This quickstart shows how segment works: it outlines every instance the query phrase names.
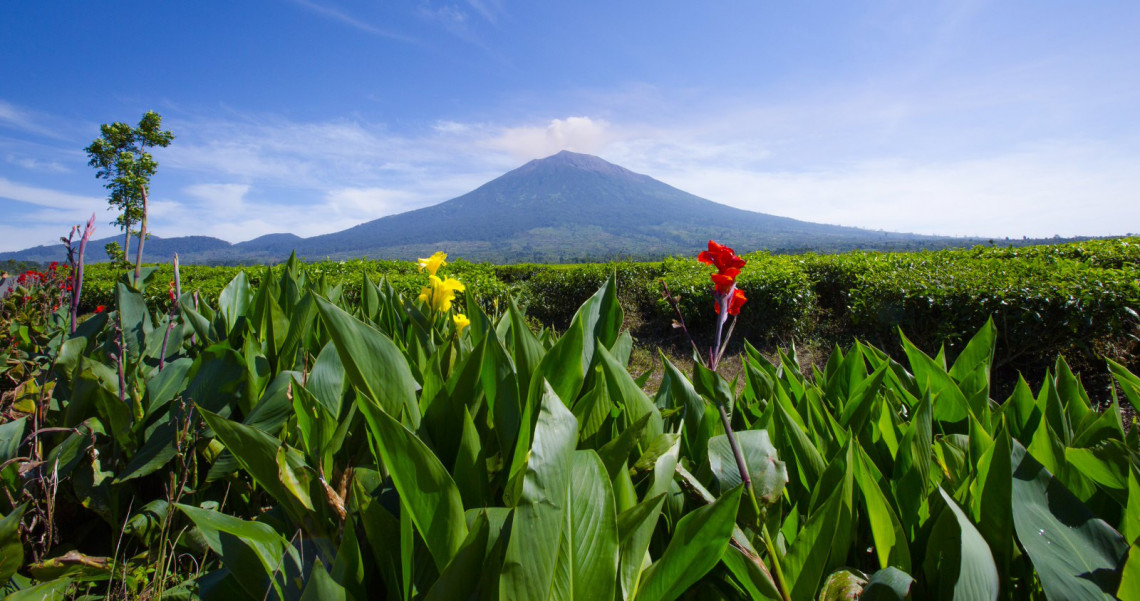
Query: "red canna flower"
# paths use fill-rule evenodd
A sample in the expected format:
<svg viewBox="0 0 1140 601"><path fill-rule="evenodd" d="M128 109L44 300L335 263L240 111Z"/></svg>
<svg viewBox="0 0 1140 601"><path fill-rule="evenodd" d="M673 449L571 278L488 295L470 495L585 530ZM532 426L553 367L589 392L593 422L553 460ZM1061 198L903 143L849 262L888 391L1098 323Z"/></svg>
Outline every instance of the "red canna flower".
<svg viewBox="0 0 1140 601"><path fill-rule="evenodd" d="M735 283L735 277L739 271L738 269L733 269L730 271L737 272L730 274L720 273L712 274L711 277L716 287L716 293L719 295L727 294L731 290Z"/></svg>
<svg viewBox="0 0 1140 601"><path fill-rule="evenodd" d="M103 313L106 309L107 308L103 305L98 305L95 309L94 313L98 314Z"/></svg>
<svg viewBox="0 0 1140 601"><path fill-rule="evenodd" d="M718 244L710 239L707 251L702 251L698 256L698 261L715 266L722 275L729 269L736 269L738 274L740 268L742 268L746 265L746 261L737 256L732 248Z"/></svg>
<svg viewBox="0 0 1140 601"><path fill-rule="evenodd" d="M736 288L728 302L728 315L738 315L742 306L748 300L742 290ZM721 307L718 301L714 306L716 313L720 314Z"/></svg>

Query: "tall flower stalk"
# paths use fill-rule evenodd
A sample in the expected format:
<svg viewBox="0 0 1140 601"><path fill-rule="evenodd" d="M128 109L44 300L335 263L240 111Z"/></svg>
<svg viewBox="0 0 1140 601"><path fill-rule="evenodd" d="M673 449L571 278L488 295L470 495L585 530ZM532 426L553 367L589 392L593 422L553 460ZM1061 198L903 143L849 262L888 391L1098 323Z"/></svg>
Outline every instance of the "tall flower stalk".
<svg viewBox="0 0 1140 601"><path fill-rule="evenodd" d="M678 318L674 325L685 333L702 363L711 371L716 372L733 333L739 312L748 299L742 290L737 287L736 279L747 262L738 256L733 249L710 240L706 251L699 252L698 261L715 267L718 271L710 276L713 284L714 307L717 317L713 346L709 348L707 356L702 357L699 348L685 324L679 305L679 297L672 295L662 279L663 297L673 306ZM743 454L735 435L727 407L718 399L714 399L743 484L753 507L764 544L767 550L779 591L785 601L790 601L790 592L780 564L775 545L764 521ZM726 323L729 329L725 333Z"/></svg>
<svg viewBox="0 0 1140 601"><path fill-rule="evenodd" d="M70 328L70 333L74 334L77 329L78 308L81 296L84 271L84 258L86 247L95 228L95 216L93 212L83 231L77 251L72 246L72 238L78 230L78 226L74 227L65 242L67 249L69 262L71 266L71 271Z"/></svg>

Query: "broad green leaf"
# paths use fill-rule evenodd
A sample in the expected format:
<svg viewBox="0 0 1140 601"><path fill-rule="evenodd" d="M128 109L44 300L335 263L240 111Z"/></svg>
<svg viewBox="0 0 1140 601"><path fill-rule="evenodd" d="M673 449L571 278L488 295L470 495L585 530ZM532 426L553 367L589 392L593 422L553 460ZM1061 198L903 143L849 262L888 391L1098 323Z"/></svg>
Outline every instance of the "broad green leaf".
<svg viewBox="0 0 1140 601"><path fill-rule="evenodd" d="M911 588L916 581L910 574L893 567L888 567L878 571L871 575L863 589L860 601L904 601L910 598Z"/></svg>
<svg viewBox="0 0 1140 601"><path fill-rule="evenodd" d="M696 448L697 441L700 437L698 433L705 409L706 403L696 391L691 382L684 375L666 356L659 348L659 355L664 371L658 392L656 404L662 408L674 407L683 409L684 426L682 432L686 446L693 456L703 456L705 450Z"/></svg>
<svg viewBox="0 0 1140 601"><path fill-rule="evenodd" d="M911 564L907 536L899 519L875 477L873 464L862 448L856 448L854 481L859 491L866 511L865 519L869 524L876 554L880 568L895 567L910 572Z"/></svg>
<svg viewBox="0 0 1140 601"><path fill-rule="evenodd" d="M1129 452L1122 441L1114 440L1106 440L1091 448L1064 448L1064 455L1065 459L1069 465L1083 475L1107 488L1126 491L1128 486Z"/></svg>
<svg viewBox="0 0 1140 601"><path fill-rule="evenodd" d="M609 477L597 454L590 450L573 452L569 510L565 514L565 524L562 536L554 587L554 599L587 601L597 599L613 599L617 580L619 553L616 509Z"/></svg>
<svg viewBox="0 0 1140 601"><path fill-rule="evenodd" d="M600 358L603 373L607 383L607 389L611 399L624 406L626 417L630 423L635 423L646 415L651 415L641 442L647 443L662 434L664 428L662 419L657 408L645 393L635 382L623 366L603 347L599 347L595 350Z"/></svg>
<svg viewBox="0 0 1140 601"><path fill-rule="evenodd" d="M676 525L673 535L662 557L645 571L636 597L637 601L670 601L677 598L701 578L719 562L731 538L743 487L736 487L722 496L714 503L689 512Z"/></svg>
<svg viewBox="0 0 1140 601"><path fill-rule="evenodd" d="M235 461L263 488L278 501L286 512L298 525L313 522L311 514L314 508L310 499L307 485L301 483L300 476L294 473L295 466L284 463L287 453L280 440L271 436L256 428L228 420L204 409L198 409L208 425L231 453Z"/></svg>
<svg viewBox="0 0 1140 601"><path fill-rule="evenodd" d="M907 429L903 433L903 439L898 448L898 455L895 459L894 484L895 488L895 499L898 503L899 516L910 529L918 525L920 508L933 486L930 481L931 459L930 445L933 438L933 430L934 413L929 395L923 395Z"/></svg>
<svg viewBox="0 0 1140 601"><path fill-rule="evenodd" d="M148 420L169 404L177 395L185 390L189 382L189 374L194 362L188 357L183 357L166 364L162 371L158 372L147 381L144 404L145 413L144 420Z"/></svg>
<svg viewBox="0 0 1140 601"><path fill-rule="evenodd" d="M730 543L722 556L721 560L737 579L751 599L779 599L779 594L772 576L752 549L747 552L730 541Z"/></svg>
<svg viewBox="0 0 1140 601"><path fill-rule="evenodd" d="M535 377L545 377L555 392L569 407L577 398L589 369L593 363L596 346L599 342L606 347L614 346L622 322L622 310L616 299L616 284L612 275L599 290L579 307L568 328L540 361Z"/></svg>
<svg viewBox="0 0 1140 601"><path fill-rule="evenodd" d="M305 339L309 334L318 312L313 293L307 290L297 303L289 316L288 328L279 348L277 370L297 369L296 365L298 352L302 350Z"/></svg>
<svg viewBox="0 0 1140 601"><path fill-rule="evenodd" d="M204 349L196 358L189 375L190 383L187 387L184 396L201 407L228 418L236 408L240 407L247 412L252 409L252 400L246 398L248 371L241 355L224 343L219 343Z"/></svg>
<svg viewBox="0 0 1140 601"><path fill-rule="evenodd" d="M367 597L367 586L369 578L369 572L364 563L365 557L363 553L352 521L347 521L343 530L341 541L337 549L336 556L330 571L332 579L344 587L348 594L349 598L358 599Z"/></svg>
<svg viewBox="0 0 1140 601"><path fill-rule="evenodd" d="M782 404L774 403L773 435L785 451L785 456L789 456L793 459L792 463L798 474L798 483L810 493L811 488L826 469L826 464L822 456L800 426Z"/></svg>
<svg viewBox="0 0 1140 601"><path fill-rule="evenodd" d="M303 377L300 372L286 371L279 373L268 383L252 411L248 413L243 421L244 424L272 435L278 434L289 418L293 417L295 413L293 404L289 397L290 390L294 381L299 380Z"/></svg>
<svg viewBox="0 0 1140 601"><path fill-rule="evenodd" d="M999 432L994 443L978 462L976 476L970 487L969 509L974 523L994 553L996 566L1003 579L1009 578L1009 564L1013 554L1013 540L1012 493L1011 488L1012 468L1010 463L1011 441L1007 431Z"/></svg>
<svg viewBox="0 0 1140 601"><path fill-rule="evenodd" d="M850 542L848 532L852 525L854 476L852 466L852 450L849 445L847 451L837 456L817 483L813 492L812 511L784 557L783 570L790 586L793 600L802 601L814 599L822 577L831 568L842 565Z"/></svg>
<svg viewBox="0 0 1140 601"><path fill-rule="evenodd" d="M331 453L326 453L326 449L334 437L338 424L334 415L294 378L291 390L293 399L292 403L295 417L306 452L314 465L331 467Z"/></svg>
<svg viewBox="0 0 1140 601"><path fill-rule="evenodd" d="M347 591L330 576L321 560L317 558L312 567L309 579L299 601L343 601L348 599Z"/></svg>
<svg viewBox="0 0 1140 601"><path fill-rule="evenodd" d="M1022 441L1028 441L1032 440L1034 432L1041 420L1041 412L1029 387L1023 378L1019 375L1018 380L1013 392L1003 405L1002 412L1006 419L1012 437Z"/></svg>
<svg viewBox="0 0 1140 601"><path fill-rule="evenodd" d="M522 495L515 509L515 516L500 579L500 599L546 599L551 595L559 546L557 542L562 535L570 490L572 455L576 443L577 429L576 420L548 384L543 383L537 420L523 480Z"/></svg>
<svg viewBox="0 0 1140 601"><path fill-rule="evenodd" d="M491 493L487 478L486 457L476 425L468 410L463 407L463 428L459 447L453 471L455 482L463 500L465 508L486 507L490 502Z"/></svg>
<svg viewBox="0 0 1140 601"><path fill-rule="evenodd" d="M453 480L443 465L425 444L404 426L379 408L375 403L365 397L358 397L357 405L369 425L370 431L403 505L409 510L412 521L427 545L438 569L442 571L452 559L467 535L462 498Z"/></svg>
<svg viewBox="0 0 1140 601"><path fill-rule="evenodd" d="M628 464L630 454L636 447L637 441L641 439L652 415L647 413L641 419L625 428L620 435L607 443L598 450L598 454L611 477L616 475L619 469L624 469ZM668 438L668 446L672 446L673 440ZM664 435L658 437L655 441L663 440ZM604 380L598 383L604 389ZM644 453L642 458L647 458ZM657 456L661 455L659 450Z"/></svg>
<svg viewBox="0 0 1140 601"><path fill-rule="evenodd" d="M165 466L177 453L175 441L180 429L180 423L171 420L167 420L152 431L143 445L119 475L115 479L116 484L150 474Z"/></svg>
<svg viewBox="0 0 1140 601"><path fill-rule="evenodd" d="M232 332L239 318L245 316L250 307L252 297L247 276L244 271L240 271L221 292L218 299L219 310L223 316L227 334Z"/></svg>
<svg viewBox="0 0 1140 601"><path fill-rule="evenodd" d="M146 307L145 300L141 293L120 281L116 286L115 294L116 300L116 311L118 318L118 325L121 332L121 339L124 346L126 363L133 365L139 361L143 352L147 334L151 332L153 328L150 315Z"/></svg>
<svg viewBox="0 0 1140 601"><path fill-rule="evenodd" d="M620 544L620 554L619 577L621 598L626 600L634 598L642 568L653 532L661 515L667 493L662 492L641 502L618 514L618 529Z"/></svg>
<svg viewBox="0 0 1140 601"><path fill-rule="evenodd" d="M512 299L509 304L509 319L511 339L512 353L519 383L519 390L523 392L531 390L531 381L545 351L542 345L530 330L522 313Z"/></svg>
<svg viewBox="0 0 1140 601"><path fill-rule="evenodd" d="M1140 538L1140 478L1136 469L1130 469L1128 475L1128 496L1121 525L1121 532L1126 541L1131 541L1134 545Z"/></svg>
<svg viewBox="0 0 1140 601"><path fill-rule="evenodd" d="M728 414L732 416L734 409L734 396L732 390L727 381L717 372L712 371L700 363L694 363L693 386L698 393L718 405L723 406Z"/></svg>
<svg viewBox="0 0 1140 601"><path fill-rule="evenodd" d="M890 367L884 363L869 377L861 381L858 385L854 387L838 419L839 423L853 432L861 432L871 415L885 375Z"/></svg>
<svg viewBox="0 0 1140 601"><path fill-rule="evenodd" d="M487 552L490 527L486 513L480 511L469 525L467 536L453 559L441 573L429 590L425 601L446 601L452 599L469 599L473 597L480 582Z"/></svg>
<svg viewBox="0 0 1140 601"><path fill-rule="evenodd" d="M622 599L633 599L637 592L643 565L655 527L667 498L677 467L679 456L679 441L669 451L659 456L654 467L649 488L644 497L652 502L659 498L663 501L655 507L633 530L626 530L636 515L633 511L645 505L646 501L619 515L619 534L622 541L621 549L620 578Z"/></svg>
<svg viewBox="0 0 1140 601"><path fill-rule="evenodd" d="M24 503L16 508L6 516L0 518L0 584L5 583L12 577L23 564L24 558L24 552L23 541L19 533L19 527L25 512L28 507L28 503Z"/></svg>
<svg viewBox="0 0 1140 601"><path fill-rule="evenodd" d="M964 420L971 409L966 397L943 367L916 347L900 331L900 336L916 380L921 391L929 393L933 400L933 417L936 422L958 422Z"/></svg>
<svg viewBox="0 0 1140 601"><path fill-rule="evenodd" d="M1092 408L1090 400L1080 381L1072 371L1062 356L1058 356L1055 364L1056 382L1056 389L1065 411L1067 420L1071 426L1073 437L1097 417Z"/></svg>
<svg viewBox="0 0 1140 601"><path fill-rule="evenodd" d="M278 471L278 479L292 497L290 498L310 512L315 510L309 494L309 486L311 480L308 476L309 472L302 469L294 469L290 464L286 449L283 445L277 449L276 460ZM280 502L285 503L283 498Z"/></svg>
<svg viewBox="0 0 1140 601"><path fill-rule="evenodd" d="M299 561L295 552L283 537L266 524L245 520L222 513L182 504L176 504L177 508L193 521L211 550L218 555L243 589L254 598L264 598L272 585L279 591L287 569L287 557L298 567Z"/></svg>
<svg viewBox="0 0 1140 601"><path fill-rule="evenodd" d="M1108 366L1117 383L1132 406L1136 407L1140 406L1140 377L1133 374L1124 366L1108 358Z"/></svg>
<svg viewBox="0 0 1140 601"><path fill-rule="evenodd" d="M1118 569L1128 550L1128 544L1120 534L1108 524L1096 517L1019 444L1015 444L1012 450L1013 479L1012 484L1014 524L1018 540L1032 562L1047 597L1052 600L1111 599L1119 584L1120 574Z"/></svg>
<svg viewBox="0 0 1140 601"><path fill-rule="evenodd" d="M334 342L330 340L319 352L304 387L335 417L340 416L345 384L345 369Z"/></svg>
<svg viewBox="0 0 1140 601"><path fill-rule="evenodd" d="M72 578L64 577L59 579L43 582L27 588L12 592L5 597L3 601L62 601L71 598L68 593L73 583Z"/></svg>
<svg viewBox="0 0 1140 601"><path fill-rule="evenodd" d="M318 297L317 301L322 318L336 347L341 361L352 383L369 397L379 402L385 411L399 419L405 416L413 429L419 429L420 413L416 392L419 387L410 370L404 355L389 338L370 326L356 319L326 299Z"/></svg>
<svg viewBox="0 0 1140 601"><path fill-rule="evenodd" d="M924 568L928 578L928 588L932 591L937 591L938 598L970 601L997 600L1000 588L999 577L992 553L985 540L952 498L940 487L939 493L945 507L937 519L930 536Z"/></svg>
<svg viewBox="0 0 1140 601"><path fill-rule="evenodd" d="M979 383L985 384L983 389L962 390L968 397L980 391L988 395L990 369L992 364L996 346L997 329L991 316L972 338L956 359L949 371L949 375L959 383L964 383L973 374L981 373L982 377L978 378Z"/></svg>
<svg viewBox="0 0 1140 601"><path fill-rule="evenodd" d="M1131 546L1128 552L1128 557L1123 566L1120 585L1116 594L1121 601L1140 601L1140 543L1136 543Z"/></svg>
<svg viewBox="0 0 1140 601"><path fill-rule="evenodd" d="M779 460L776 451L769 438L768 432L764 430L747 430L734 433L755 493L762 505L769 505L778 501L788 481L788 474L785 463ZM742 483L740 472L727 435L719 435L709 440L708 453L711 471L719 484L721 491L728 491Z"/></svg>

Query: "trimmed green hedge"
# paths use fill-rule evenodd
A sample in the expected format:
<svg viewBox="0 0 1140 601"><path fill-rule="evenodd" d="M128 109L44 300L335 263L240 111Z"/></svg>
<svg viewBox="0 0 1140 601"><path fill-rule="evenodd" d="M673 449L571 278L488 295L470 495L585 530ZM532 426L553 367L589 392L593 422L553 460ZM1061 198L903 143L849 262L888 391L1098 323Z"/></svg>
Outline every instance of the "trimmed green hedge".
<svg viewBox="0 0 1140 601"><path fill-rule="evenodd" d="M1097 358L1107 355L1135 365L1136 336L1140 331L1134 310L1140 309L1140 237L1021 248L978 247L970 250L901 253L857 252L834 255L771 256L763 252L744 255L749 262L737 281L749 300L740 316L736 336L760 344L806 337L828 342L858 336L880 345L892 345L900 327L919 345L929 349L945 342L954 351L992 315L1000 333L997 364L1049 361L1059 353ZM610 274L616 273L620 300L634 335L660 340L675 336L670 327L675 313L661 295L662 279L680 300L685 320L701 345L714 322L710 267L697 262L695 258L671 258L659 263L621 263L570 265L493 265L454 261L440 272L462 281L488 311L511 295L534 319L557 329L566 328L575 311ZM362 272L375 282L383 278L404 295L416 295L427 279L411 262L356 260L307 264L308 275L343 285L343 296L351 303L359 298ZM181 271L184 292L197 289L210 303L241 268L184 266ZM111 303L116 272L104 264L89 267L82 308ZM162 285L147 291L152 306L166 307L168 291ZM253 285L270 268L245 268ZM170 265L163 265L157 282L173 279Z"/></svg>

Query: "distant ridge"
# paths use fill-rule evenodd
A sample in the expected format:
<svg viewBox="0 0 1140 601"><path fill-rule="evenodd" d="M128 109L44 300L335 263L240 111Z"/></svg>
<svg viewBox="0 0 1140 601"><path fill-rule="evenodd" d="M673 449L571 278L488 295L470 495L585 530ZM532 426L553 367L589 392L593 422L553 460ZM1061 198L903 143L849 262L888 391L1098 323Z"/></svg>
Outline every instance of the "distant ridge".
<svg viewBox="0 0 1140 601"><path fill-rule="evenodd" d="M236 244L210 237L150 238L145 250L147 261L166 261L177 251L183 263L272 263L284 260L292 251L309 260L359 258L416 259L438 250L473 261L554 263L615 259L653 260L676 254L691 255L715 238L741 251L766 250L774 252L832 252L856 249L905 250L973 245L981 240L904 234L814 223L733 208L704 199L591 155L562 151L552 156L531 161L459 197L435 205L370 221L339 232L304 239L292 234L272 234ZM54 245L0 254L0 260L41 261L62 260L62 246ZM93 261L106 260L102 245L119 237L94 241L88 248Z"/></svg>

